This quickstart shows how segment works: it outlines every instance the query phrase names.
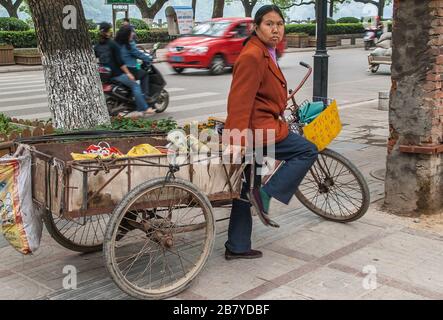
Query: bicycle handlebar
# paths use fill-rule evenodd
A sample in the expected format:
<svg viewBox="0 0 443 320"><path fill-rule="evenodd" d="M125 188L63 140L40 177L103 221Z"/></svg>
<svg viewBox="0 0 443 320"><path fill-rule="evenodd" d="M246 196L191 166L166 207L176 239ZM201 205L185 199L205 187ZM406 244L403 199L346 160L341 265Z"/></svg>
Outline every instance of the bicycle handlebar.
<svg viewBox="0 0 443 320"><path fill-rule="evenodd" d="M312 67L308 64L304 62L300 62L300 65L308 69L308 71L304 78L302 80L298 87L292 91L293 90L290 90L290 94L288 98L286 99L289 100L294 99L295 94L301 89L306 82L310 76L312 72ZM294 101L293 101L294 103L296 102Z"/></svg>

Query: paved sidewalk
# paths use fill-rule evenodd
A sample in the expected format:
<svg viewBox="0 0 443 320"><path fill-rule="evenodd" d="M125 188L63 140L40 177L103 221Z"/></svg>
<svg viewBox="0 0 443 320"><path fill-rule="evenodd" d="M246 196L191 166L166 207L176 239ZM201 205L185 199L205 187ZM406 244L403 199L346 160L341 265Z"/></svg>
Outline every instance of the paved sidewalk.
<svg viewBox="0 0 443 320"><path fill-rule="evenodd" d="M253 242L255 247L264 251L264 258L255 260L226 261L223 256L228 221L218 222L216 245L207 265L189 289L172 299L385 299L443 299L443 213L428 219L396 217L380 210L384 192L383 171L385 167L386 149L386 138L388 134L387 112L378 110L375 102L367 102L348 108L344 106L341 113L344 129L332 148L343 154L358 166L368 181L372 198L370 209L364 217L354 223L340 224L326 221L312 214L295 200L288 206L272 203L271 213L282 227L277 230L263 226L254 216ZM104 266L102 253L82 254L71 252L61 247L45 233L40 250L33 256L23 258L0 238L0 299L129 299L111 280ZM78 271L78 289L68 291L63 289L63 268L68 265L74 265ZM228 209L216 209L217 218L228 216Z"/></svg>
<svg viewBox="0 0 443 320"><path fill-rule="evenodd" d="M35 66L17 65L9 65L5 66L0 66L0 73L25 72L38 71L43 70L43 67L40 65ZM358 44L356 45L344 45L336 47L329 47L328 50L337 50L357 48L363 48L364 45ZM315 48L310 47L308 48L290 48L286 49L285 53L302 52L310 52L310 51L314 52ZM157 52L158 59L153 63L160 63L166 61L165 56L167 49L159 49Z"/></svg>

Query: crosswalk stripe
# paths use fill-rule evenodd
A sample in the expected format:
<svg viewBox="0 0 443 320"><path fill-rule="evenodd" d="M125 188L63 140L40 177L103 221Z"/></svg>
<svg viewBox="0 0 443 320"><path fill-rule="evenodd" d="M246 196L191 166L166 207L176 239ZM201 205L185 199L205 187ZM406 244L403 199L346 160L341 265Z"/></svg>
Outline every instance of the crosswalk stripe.
<svg viewBox="0 0 443 320"><path fill-rule="evenodd" d="M41 119L48 118L52 117L52 114L49 112L45 112L47 113L40 113L36 114L24 115L14 116L14 118L23 119L30 119L32 120L37 119Z"/></svg>
<svg viewBox="0 0 443 320"><path fill-rule="evenodd" d="M26 104L22 105L5 107L0 107L0 112L9 112L21 110L32 109L48 107L48 103L39 103L35 104L33 103L29 103L31 104Z"/></svg>
<svg viewBox="0 0 443 320"><path fill-rule="evenodd" d="M226 110L225 112L222 112L210 114L205 115L197 116L190 118L180 119L177 121L179 125L183 125L188 124L194 121L202 122L207 121L208 118L211 117L222 118L226 118L227 114Z"/></svg>
<svg viewBox="0 0 443 320"><path fill-rule="evenodd" d="M219 95L219 93L211 92L202 92L204 93L200 93L185 95L175 96L170 98L170 101L178 101L190 99L197 98L206 97L210 96Z"/></svg>
<svg viewBox="0 0 443 320"><path fill-rule="evenodd" d="M44 80L40 80L42 81L37 81L19 82L15 82L7 83L6 85L0 84L0 88L5 88L7 87L20 85L23 86L29 84L45 84Z"/></svg>
<svg viewBox="0 0 443 320"><path fill-rule="evenodd" d="M47 98L47 95L45 94L43 95L25 96L23 97L11 98L0 100L1 103L12 102L18 101L31 100L36 99Z"/></svg>
<svg viewBox="0 0 443 320"><path fill-rule="evenodd" d="M32 81L37 80L44 81L44 78L42 77L38 77L32 76L34 77L16 77L4 78L0 79L0 83L7 83L13 81Z"/></svg>
<svg viewBox="0 0 443 320"><path fill-rule="evenodd" d="M0 93L0 97L3 96L7 96L13 94L31 93L38 93L45 92L45 89L43 88L39 89L21 90L9 91L2 93Z"/></svg>
<svg viewBox="0 0 443 320"><path fill-rule="evenodd" d="M20 89L41 88L45 89L45 84L43 83L40 84L30 85L23 84L14 86L0 86L0 90L13 90Z"/></svg>
<svg viewBox="0 0 443 320"><path fill-rule="evenodd" d="M195 104L191 104L176 106L172 106L168 107L167 111L171 111L175 112L182 111L193 111L197 109L209 107L214 106L226 105L227 104L227 100L225 99L221 99L223 100L216 100Z"/></svg>
<svg viewBox="0 0 443 320"><path fill-rule="evenodd" d="M169 92L169 93L174 92L181 92L187 90L184 88L165 88L165 90Z"/></svg>

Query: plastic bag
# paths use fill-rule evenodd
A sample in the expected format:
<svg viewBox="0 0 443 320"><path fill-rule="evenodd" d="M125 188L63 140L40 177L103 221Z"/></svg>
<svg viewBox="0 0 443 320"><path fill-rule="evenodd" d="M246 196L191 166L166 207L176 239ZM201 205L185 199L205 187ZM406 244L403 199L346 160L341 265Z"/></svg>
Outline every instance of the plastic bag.
<svg viewBox="0 0 443 320"><path fill-rule="evenodd" d="M387 50L388 49L380 48L376 48L375 50L371 52L371 55L374 56L384 56L386 54Z"/></svg>
<svg viewBox="0 0 443 320"><path fill-rule="evenodd" d="M323 110L325 109L325 105L322 101L318 101L316 102L310 102L301 106L298 112L300 122L305 123L311 123L316 117L320 115Z"/></svg>
<svg viewBox="0 0 443 320"><path fill-rule="evenodd" d="M122 152L116 148L109 145L109 143L103 142L99 142L98 145L90 145L82 154L76 153L71 153L72 158L75 160L93 160L98 158L103 159L123 157L124 156Z"/></svg>
<svg viewBox="0 0 443 320"><path fill-rule="evenodd" d="M34 206L32 198L32 185L31 166L32 160L30 151L21 146L13 156L7 156L0 158L0 228L3 235L8 242L18 251L25 255L33 253L39 248L42 232L43 224L40 213Z"/></svg>
<svg viewBox="0 0 443 320"><path fill-rule="evenodd" d="M128 157L141 157L139 156L162 154L158 149L154 147L149 144L141 144L132 148L127 154Z"/></svg>
<svg viewBox="0 0 443 320"><path fill-rule="evenodd" d="M341 131L342 125L339 115L338 108L336 101L334 100L316 119L309 124L303 127L304 134L305 138L316 145L319 151L321 151L327 147L338 135Z"/></svg>

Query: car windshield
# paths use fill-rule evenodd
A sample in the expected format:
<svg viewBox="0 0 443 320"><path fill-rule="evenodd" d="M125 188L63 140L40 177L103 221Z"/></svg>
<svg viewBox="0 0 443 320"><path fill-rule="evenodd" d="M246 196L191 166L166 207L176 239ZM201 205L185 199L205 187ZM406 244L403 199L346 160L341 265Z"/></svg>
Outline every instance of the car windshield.
<svg viewBox="0 0 443 320"><path fill-rule="evenodd" d="M200 36L201 35L206 36L219 37L223 35L230 24L230 22L208 22L201 24L193 28L192 33L192 35Z"/></svg>

